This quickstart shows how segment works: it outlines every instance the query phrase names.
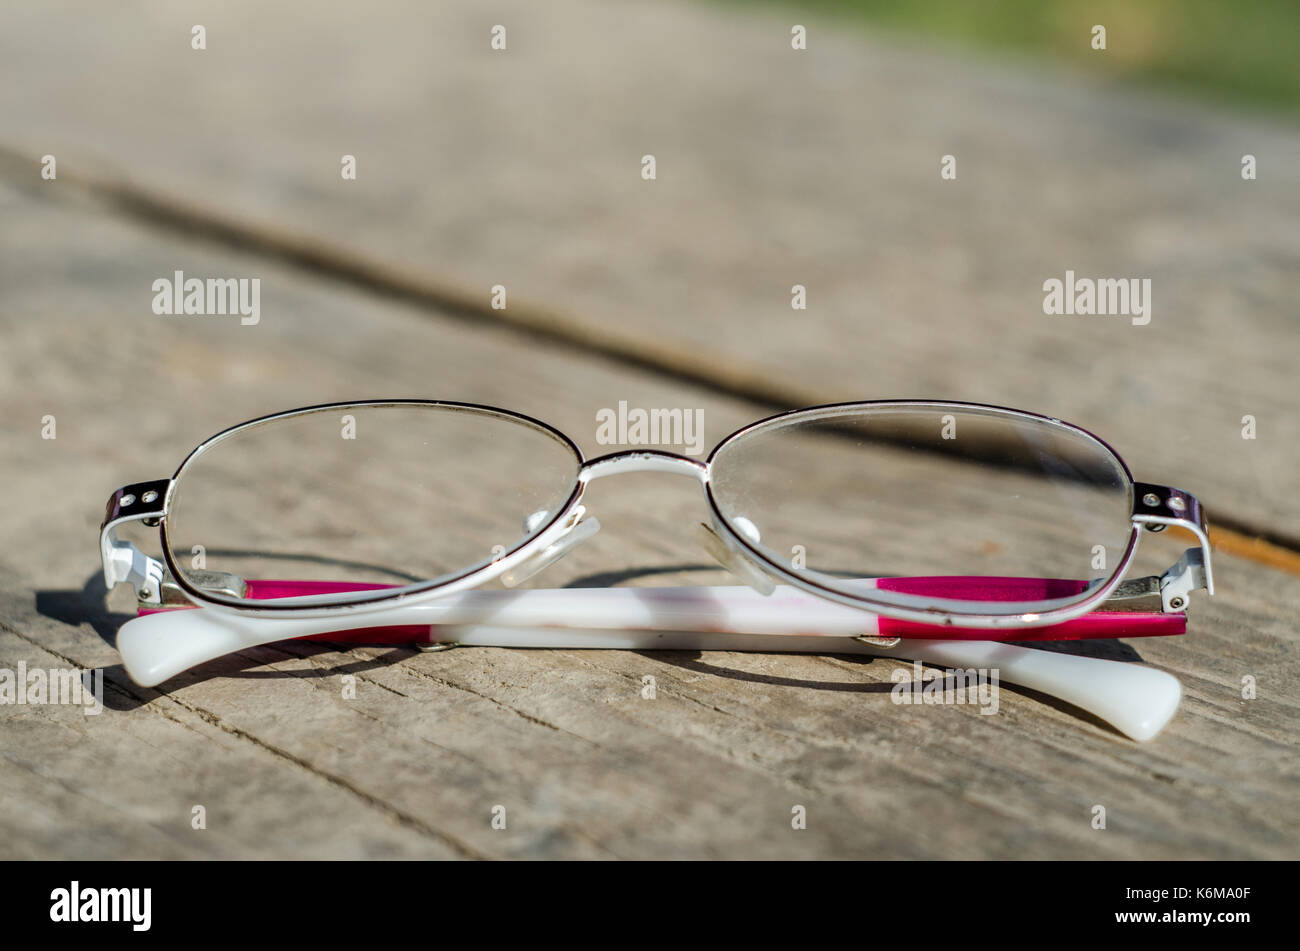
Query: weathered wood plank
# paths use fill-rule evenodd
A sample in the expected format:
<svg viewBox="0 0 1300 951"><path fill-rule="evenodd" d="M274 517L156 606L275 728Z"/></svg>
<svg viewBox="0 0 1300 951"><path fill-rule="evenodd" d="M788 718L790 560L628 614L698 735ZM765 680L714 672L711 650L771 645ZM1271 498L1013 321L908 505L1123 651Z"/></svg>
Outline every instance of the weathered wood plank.
<svg viewBox="0 0 1300 951"><path fill-rule="evenodd" d="M626 398L635 405L702 406L711 438L759 414L757 407L523 339L494 326L447 321L221 249L164 237L92 209L0 189L0 282L8 301L0 316L0 449L10 504L0 517L8 547L0 595L0 663L107 665L110 705L99 718L60 708L0 712L0 828L13 855L749 857L1295 857L1295 607L1300 579L1225 557L1219 598L1197 601L1188 637L1129 644L1135 654L1179 674L1187 691L1182 711L1161 738L1142 747L1047 699L1006 688L996 717L967 706L907 708L889 702L894 662L830 657L465 649L430 655L375 647L345 652L298 644L261 648L182 676L158 692L127 681L109 643L131 600L118 590L104 608L93 537L107 491L128 481L167 473L195 441L234 420L299 403L400 393L462 398L523 408L558 424L594 452L594 410ZM539 578L538 583L641 583L718 583L687 530L704 513L696 484L645 475L594 483L589 499L605 526L601 534ZM150 279L176 269L262 276L265 316L256 328L207 319L169 320L149 313ZM208 830L188 830L192 804L208 805ZM1257 677L1260 699L1240 700L1240 677ZM58 439L39 438L44 414L57 415ZM1108 807L1108 830L1090 828L1094 804ZM808 829L790 829L792 806L808 808ZM508 829L490 828L492 806L506 806ZM342 676L357 677L357 699L344 699ZM640 696L645 675L657 678L656 699Z"/></svg>
<svg viewBox="0 0 1300 951"><path fill-rule="evenodd" d="M286 841L300 857L457 857L471 853L450 839L439 835L427 817L402 815L310 764L234 730L206 711L181 702L142 705L119 672L109 674L102 713L87 716L79 707L53 705L3 708L4 741L0 743L0 830L4 835L3 858L273 858L284 854ZM6 592L0 612L0 667L49 670L111 662L94 644L76 643L73 657L45 650L41 634L24 634L10 627L15 616L29 609L30 592L22 592L23 610L10 606L16 596ZM203 806L200 829L195 806Z"/></svg>

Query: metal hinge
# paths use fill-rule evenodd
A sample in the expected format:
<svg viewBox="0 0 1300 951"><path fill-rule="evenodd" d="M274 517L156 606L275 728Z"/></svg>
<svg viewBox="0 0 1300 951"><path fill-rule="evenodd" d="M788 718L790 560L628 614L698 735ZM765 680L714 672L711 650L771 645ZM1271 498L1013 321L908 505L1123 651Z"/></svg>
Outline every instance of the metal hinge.
<svg viewBox="0 0 1300 951"><path fill-rule="evenodd" d="M246 582L238 576L231 573L201 570L186 572L186 579L192 586L242 600L245 596L246 590ZM158 587L159 595L157 599L140 597L138 603L140 607L164 608L194 607L194 602L184 591L168 571L162 578Z"/></svg>
<svg viewBox="0 0 1300 951"><path fill-rule="evenodd" d="M1190 591L1197 589L1208 588L1208 575L1204 551L1199 548L1187 549L1177 563L1170 568L1160 579L1160 592L1163 610L1167 612L1180 612L1185 611L1189 601Z"/></svg>

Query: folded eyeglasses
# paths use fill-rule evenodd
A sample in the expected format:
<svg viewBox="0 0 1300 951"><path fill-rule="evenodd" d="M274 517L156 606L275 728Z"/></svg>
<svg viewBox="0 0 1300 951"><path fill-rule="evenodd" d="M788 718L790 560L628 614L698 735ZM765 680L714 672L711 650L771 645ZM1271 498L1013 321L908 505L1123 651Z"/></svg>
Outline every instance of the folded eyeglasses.
<svg viewBox="0 0 1300 951"><path fill-rule="evenodd" d="M1099 715L1136 739L1155 735L1176 709L1181 690L1172 676L1140 666L1017 647L1003 642L1183 634L1191 590L1213 590L1207 523L1200 503L1184 490L1138 482L1110 446L1081 428L1047 417L1003 407L944 401L876 401L819 406L771 416L727 436L704 461L657 449L624 450L588 460L565 434L528 416L488 406L427 399L329 403L266 416L226 429L196 447L170 478L125 485L110 497L99 540L106 585L133 585L141 614L120 630L117 645L131 678L148 687L228 652L294 637L349 643L407 643L433 650L458 645L871 653L963 667L998 667L1004 680L1052 694ZM598 531L582 500L590 481L635 470L692 476L703 485L709 520L697 527L706 550L745 584L739 586L512 590ZM1142 531L1187 528L1199 542L1161 575L1126 580ZM151 557L117 535L128 521L159 527L162 561ZM477 590L499 579L507 590Z"/></svg>

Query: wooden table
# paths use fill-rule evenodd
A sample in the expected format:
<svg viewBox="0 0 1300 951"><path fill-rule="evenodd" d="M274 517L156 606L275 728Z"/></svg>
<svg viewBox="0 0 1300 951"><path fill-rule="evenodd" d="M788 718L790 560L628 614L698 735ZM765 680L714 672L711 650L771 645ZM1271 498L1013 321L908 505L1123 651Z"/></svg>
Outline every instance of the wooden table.
<svg viewBox="0 0 1300 951"><path fill-rule="evenodd" d="M65 706L0 708L0 857L1253 857L1296 858L1296 606L1300 597L1295 324L1300 198L1296 129L1052 72L994 66L812 20L807 52L789 50L789 16L702 4L562 4L369 4L344 19L236 3L201 11L78 3L57 23L43 6L8 12L0 43L0 447L6 486L0 566L0 667L105 667L107 708L96 718ZM314 402L394 396L458 399L516 408L563 428L594 456L597 409L618 405L703 408L707 444L774 409L847 398L926 397L988 401L1056 415L1102 433L1144 478L1197 492L1217 525L1219 596L1195 598L1187 637L1077 647L1151 663L1182 679L1184 706L1162 737L1141 746L1050 698L1008 687L996 717L962 706L906 709L888 700L894 662L843 657L462 649L442 653L282 644L229 657L150 690L129 681L111 644L134 604L124 588L105 594L94 540L105 497L120 484L167 475L202 437L248 417ZM592 485L603 531L535 584L726 584L690 531L705 514L696 485L646 474ZM174 273L261 278L261 322L154 315L151 282ZM1153 279L1152 322L1044 315L1042 282L1065 274ZM203 16L208 49L190 49L190 26ZM491 52L489 29L507 24L508 50ZM1242 154L1258 156L1259 180L1240 179ZM942 155L957 156L958 179L940 180ZM807 286L807 310L791 309L792 285ZM656 155L657 179L642 179L642 155ZM340 177L345 154L357 156L357 179ZM40 177L45 154L57 157L57 179ZM790 828L795 805L807 808L807 829ZM1092 828L1093 806L1106 806L1107 829Z"/></svg>

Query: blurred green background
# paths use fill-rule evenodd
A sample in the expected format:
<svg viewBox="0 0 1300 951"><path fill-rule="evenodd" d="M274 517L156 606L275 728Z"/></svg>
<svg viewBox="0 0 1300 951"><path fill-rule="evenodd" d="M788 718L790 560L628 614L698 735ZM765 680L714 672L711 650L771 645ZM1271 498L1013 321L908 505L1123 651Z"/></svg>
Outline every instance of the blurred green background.
<svg viewBox="0 0 1300 951"><path fill-rule="evenodd" d="M1300 111L1300 0L997 0L769 0L793 12L804 10L833 14L888 30L935 38L975 48L1051 60L1095 74L1141 81L1227 104L1252 104L1273 110ZM1107 27L1107 49L1102 53L1091 48L1091 30L1095 23Z"/></svg>

